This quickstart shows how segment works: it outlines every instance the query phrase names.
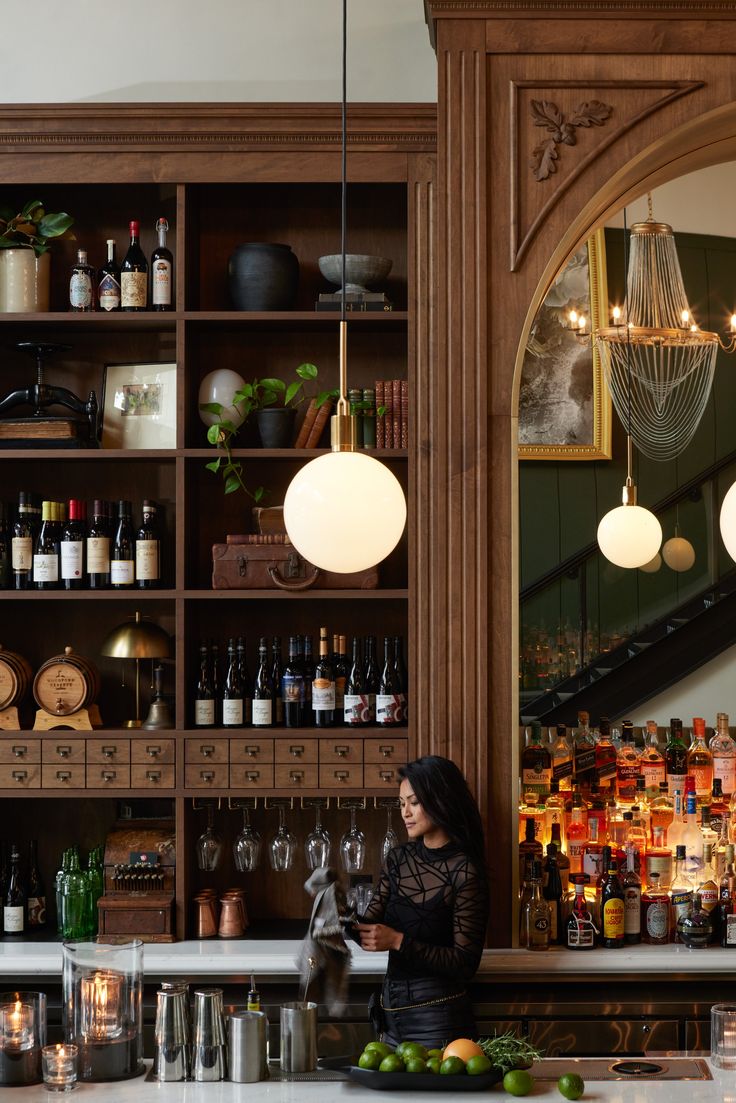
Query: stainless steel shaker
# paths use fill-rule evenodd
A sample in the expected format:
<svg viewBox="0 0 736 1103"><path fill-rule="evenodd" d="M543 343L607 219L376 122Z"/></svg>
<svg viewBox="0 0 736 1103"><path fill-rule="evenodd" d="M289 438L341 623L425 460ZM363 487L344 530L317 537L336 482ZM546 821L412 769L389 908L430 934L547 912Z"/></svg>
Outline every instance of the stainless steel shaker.
<svg viewBox="0 0 736 1103"><path fill-rule="evenodd" d="M228 1022L228 1036L229 1048L228 1059L230 1080L239 1083L250 1083L268 1079L267 1050L267 1041L268 1021L265 1012L244 1010L231 1013Z"/></svg>
<svg viewBox="0 0 736 1103"><path fill-rule="evenodd" d="M160 1081L179 1081L187 1079L189 1068L189 1027L186 991L179 988L168 988L157 993L157 1004L154 1034L155 1038L154 1075Z"/></svg>
<svg viewBox="0 0 736 1103"><path fill-rule="evenodd" d="M191 1077L196 1081L215 1081L225 1079L227 1072L226 1044L223 1005L223 993L221 988L199 988L194 991L194 1014Z"/></svg>
<svg viewBox="0 0 736 1103"><path fill-rule="evenodd" d="M301 1072L314 1071L317 1066L317 1004L309 1001L297 1001L281 1005L280 1022L281 1035L280 1044L280 1058L281 1070L285 1072Z"/></svg>

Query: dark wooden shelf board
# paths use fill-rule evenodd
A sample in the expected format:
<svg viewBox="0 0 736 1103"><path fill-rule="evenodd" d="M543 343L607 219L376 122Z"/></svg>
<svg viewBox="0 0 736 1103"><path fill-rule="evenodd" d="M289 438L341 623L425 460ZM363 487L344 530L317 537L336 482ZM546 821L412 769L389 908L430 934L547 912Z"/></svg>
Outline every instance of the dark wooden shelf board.
<svg viewBox="0 0 736 1103"><path fill-rule="evenodd" d="M278 449L250 448L232 449L232 456L251 459L270 459L297 460L314 458L329 452L327 448L300 449L292 448ZM408 449L364 449L357 449L378 459L395 459L399 460L408 458ZM208 448L188 448L183 450L183 454L186 458L201 459L209 459L216 458L217 454L213 447Z"/></svg>
<svg viewBox="0 0 736 1103"><path fill-rule="evenodd" d="M337 328L340 317L340 311L312 311L257 312L253 311L186 311L182 316L188 322L203 326L250 327L255 326L299 329L305 327L327 329ZM376 327L405 328L408 321L408 311L382 311L380 312L347 312L347 320L350 327L371 328Z"/></svg>
<svg viewBox="0 0 736 1103"><path fill-rule="evenodd" d="M362 599L385 600L408 600L408 589L402 588L364 590L360 589L346 589L340 590L312 589L294 592L275 589L185 590L182 595L188 600L284 600L304 599L309 600L349 600Z"/></svg>
<svg viewBox="0 0 736 1103"><path fill-rule="evenodd" d="M60 327L83 330L105 328L110 331L121 331L174 330L176 322L183 316L175 312L153 311L131 312L114 311L110 312L56 312L9 313L0 315L0 326L7 328L15 326L26 329L30 326L41 326L45 328Z"/></svg>
<svg viewBox="0 0 736 1103"><path fill-rule="evenodd" d="M47 591L27 590L6 590L0 591L0 602L4 600L24 600L39 601L96 600L111 601L122 600L132 601L172 600L179 596L179 592L173 589L143 590L134 588L123 590L102 589L88 590L51 590Z"/></svg>
<svg viewBox="0 0 736 1103"><path fill-rule="evenodd" d="M168 730L165 734L171 736L194 738L214 736L232 738L240 738L261 735L277 739L293 739L297 737L328 737L334 734L348 734L361 738L382 738L389 735L408 738L410 730L408 726L386 727L371 725L355 727L341 724L332 727L318 728L314 726L297 728L278 727L210 728L205 727L172 731ZM150 732L143 732L144 735L155 734ZM109 732L99 732L107 736ZM138 734L143 729L137 729Z"/></svg>
<svg viewBox="0 0 736 1103"><path fill-rule="evenodd" d="M28 459L33 460L46 459L74 461L81 460L118 460L161 462L172 462L182 451L173 449L166 450L158 449L141 450L137 449L57 449L45 449L24 448L22 449L0 449L0 459Z"/></svg>

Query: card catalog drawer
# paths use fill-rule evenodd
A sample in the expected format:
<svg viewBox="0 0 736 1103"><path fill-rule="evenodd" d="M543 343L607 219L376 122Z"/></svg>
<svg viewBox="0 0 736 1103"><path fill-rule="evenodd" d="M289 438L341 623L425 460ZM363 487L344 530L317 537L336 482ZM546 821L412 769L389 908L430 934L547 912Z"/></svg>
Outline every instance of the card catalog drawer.
<svg viewBox="0 0 736 1103"><path fill-rule="evenodd" d="M188 738L186 742L185 761L189 763L228 763L228 739L210 739L203 737L201 738Z"/></svg>
<svg viewBox="0 0 736 1103"><path fill-rule="evenodd" d="M399 776L399 762L393 764L389 763L382 764L378 763L366 763L364 767L365 788L375 788L388 787L394 789L398 788L401 780Z"/></svg>
<svg viewBox="0 0 736 1103"><path fill-rule="evenodd" d="M131 789L171 789L175 787L175 770L173 765L161 764L155 761L148 764L132 764L131 769Z"/></svg>
<svg viewBox="0 0 736 1103"><path fill-rule="evenodd" d="M26 739L22 737L14 738L0 742L0 764L12 764L25 762L36 763L41 763L41 739Z"/></svg>
<svg viewBox="0 0 736 1103"><path fill-rule="evenodd" d="M291 789L316 788L318 784L318 766L314 763L303 763L298 760L290 763L276 764L275 769L275 788Z"/></svg>
<svg viewBox="0 0 736 1103"><path fill-rule="evenodd" d="M0 765L0 789L39 789L41 784L41 766L37 764L19 762L17 765Z"/></svg>
<svg viewBox="0 0 736 1103"><path fill-rule="evenodd" d="M173 764L175 760L175 741L171 739L160 739L152 734L148 739L131 739L131 762L139 764L155 763L160 764Z"/></svg>
<svg viewBox="0 0 736 1103"><path fill-rule="evenodd" d="M200 765L185 765L185 787L193 789L215 789L228 788L228 768L227 764L212 763Z"/></svg>
<svg viewBox="0 0 736 1103"><path fill-rule="evenodd" d="M130 763L130 740L115 739L113 740L87 740L86 750L87 756L87 764L116 765Z"/></svg>
<svg viewBox="0 0 736 1103"><path fill-rule="evenodd" d="M85 767L83 763L72 763L62 760L58 763L45 763L42 767L42 787L52 789L67 789L71 791L85 788Z"/></svg>
<svg viewBox="0 0 736 1103"><path fill-rule="evenodd" d="M319 787L333 790L338 789L359 788L363 787L363 765L353 765L342 763L325 765L321 763L319 769Z"/></svg>
<svg viewBox="0 0 736 1103"><path fill-rule="evenodd" d="M320 738L319 743L319 757L320 765L332 763L361 763L363 759L363 741L359 739L336 738Z"/></svg>
<svg viewBox="0 0 736 1103"><path fill-rule="evenodd" d="M270 763L249 762L251 763L230 764L230 787L234 789L263 788L273 788L274 766Z"/></svg>
<svg viewBox="0 0 736 1103"><path fill-rule="evenodd" d="M389 738L364 739L364 762L369 763L382 763L387 762L402 765L408 761L408 739L397 739Z"/></svg>
<svg viewBox="0 0 736 1103"><path fill-rule="evenodd" d="M318 739L288 738L275 740L275 761L282 764L297 763L318 763Z"/></svg>
<svg viewBox="0 0 736 1103"><path fill-rule="evenodd" d="M42 739L42 763L85 763L85 739L69 739L61 736Z"/></svg>
<svg viewBox="0 0 736 1103"><path fill-rule="evenodd" d="M255 737L251 739L230 739L230 764L241 764L246 765L256 763L274 763L274 740Z"/></svg>
<svg viewBox="0 0 736 1103"><path fill-rule="evenodd" d="M130 788L130 766L126 764L118 765L107 764L105 765L95 764L87 766L86 776L87 788L102 789L109 789Z"/></svg>

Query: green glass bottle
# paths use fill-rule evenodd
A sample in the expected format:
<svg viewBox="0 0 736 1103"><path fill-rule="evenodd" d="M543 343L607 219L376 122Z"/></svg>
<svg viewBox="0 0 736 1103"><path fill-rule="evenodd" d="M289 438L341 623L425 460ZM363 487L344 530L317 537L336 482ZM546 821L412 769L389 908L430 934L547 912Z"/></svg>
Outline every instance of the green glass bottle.
<svg viewBox="0 0 736 1103"><path fill-rule="evenodd" d="M57 929L59 936L63 936L63 898L62 891L64 878L68 870L70 852L68 849L63 852L61 865L54 878L54 887L57 918Z"/></svg>
<svg viewBox="0 0 736 1103"><path fill-rule="evenodd" d="M83 940L86 936L85 900L87 895L87 878L80 868L78 851L75 847L70 854L68 868L62 883L62 932L65 939L70 940Z"/></svg>

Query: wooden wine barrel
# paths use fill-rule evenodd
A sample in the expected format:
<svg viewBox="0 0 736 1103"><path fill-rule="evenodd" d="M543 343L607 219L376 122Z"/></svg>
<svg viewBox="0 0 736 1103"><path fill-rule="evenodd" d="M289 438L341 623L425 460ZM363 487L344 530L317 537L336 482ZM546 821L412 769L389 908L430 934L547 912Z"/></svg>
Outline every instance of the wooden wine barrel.
<svg viewBox="0 0 736 1103"><path fill-rule="evenodd" d="M32 667L24 657L11 651L6 650L0 644L0 711L20 704L27 694L33 679Z"/></svg>
<svg viewBox="0 0 736 1103"><path fill-rule="evenodd" d="M63 655L55 656L46 661L39 669L33 682L33 694L38 705L52 715L67 716L94 703L100 693L100 678L96 667L87 659L73 652L72 647L66 646Z"/></svg>

